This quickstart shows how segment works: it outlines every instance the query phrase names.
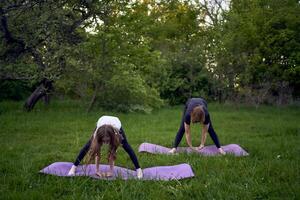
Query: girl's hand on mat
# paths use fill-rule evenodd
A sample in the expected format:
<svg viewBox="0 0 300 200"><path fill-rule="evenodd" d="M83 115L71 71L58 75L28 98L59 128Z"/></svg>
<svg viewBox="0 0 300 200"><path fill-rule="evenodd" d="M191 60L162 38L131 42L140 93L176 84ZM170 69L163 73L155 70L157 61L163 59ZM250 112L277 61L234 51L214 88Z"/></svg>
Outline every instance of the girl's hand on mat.
<svg viewBox="0 0 300 200"><path fill-rule="evenodd" d="M107 172L106 175L106 177L112 177L113 175L113 173L111 172Z"/></svg>
<svg viewBox="0 0 300 200"><path fill-rule="evenodd" d="M142 179L143 177L143 172L141 168L139 168L135 171L137 172L137 177L138 179Z"/></svg>
<svg viewBox="0 0 300 200"><path fill-rule="evenodd" d="M103 178L106 177L111 177L112 175L112 173L110 172L104 173L106 172L96 172L96 175Z"/></svg>
<svg viewBox="0 0 300 200"><path fill-rule="evenodd" d="M225 155L226 155L226 152L221 148L218 149L220 154Z"/></svg>
<svg viewBox="0 0 300 200"><path fill-rule="evenodd" d="M96 172L96 175L100 177L102 177L102 173L100 172Z"/></svg>
<svg viewBox="0 0 300 200"><path fill-rule="evenodd" d="M74 165L73 164L69 172L68 173L69 176L74 176L75 174L76 168L78 168Z"/></svg>

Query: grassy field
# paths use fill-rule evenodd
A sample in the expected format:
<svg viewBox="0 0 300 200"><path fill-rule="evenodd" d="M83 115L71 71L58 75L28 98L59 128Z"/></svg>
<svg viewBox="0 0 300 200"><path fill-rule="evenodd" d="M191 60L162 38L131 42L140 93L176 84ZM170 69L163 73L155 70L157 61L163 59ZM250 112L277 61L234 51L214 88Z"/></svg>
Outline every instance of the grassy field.
<svg viewBox="0 0 300 200"><path fill-rule="evenodd" d="M229 155L212 157L205 157L193 154L173 156L141 154L137 152L139 144L146 141L167 146L171 146L180 122L182 107L165 108L154 111L150 114L105 112L100 110L87 114L84 107L74 102L63 101L65 102L53 102L49 107L39 104L33 112L27 113L22 111L22 102L0 102L0 176L0 199L144 199L287 199L300 199L300 108L295 106L291 107L270 107L264 106L256 109L252 107L213 104L209 105L210 114L216 131L222 144L238 143L251 154L247 157L234 157ZM182 163L189 163L192 167L195 174L194 178L177 181L124 181L120 180L112 181L104 181L83 177L62 178L38 173L40 169L56 161L67 161L72 162L80 149L90 136L97 120L102 114L118 116L121 120L129 142L136 152L143 168L159 165L172 165ZM119 149L116 165L125 167L133 168L132 164L124 150ZM192 126L193 145L199 145L200 139L200 130L198 126ZM208 137L207 144L212 144L212 140ZM186 146L185 139L180 146Z"/></svg>

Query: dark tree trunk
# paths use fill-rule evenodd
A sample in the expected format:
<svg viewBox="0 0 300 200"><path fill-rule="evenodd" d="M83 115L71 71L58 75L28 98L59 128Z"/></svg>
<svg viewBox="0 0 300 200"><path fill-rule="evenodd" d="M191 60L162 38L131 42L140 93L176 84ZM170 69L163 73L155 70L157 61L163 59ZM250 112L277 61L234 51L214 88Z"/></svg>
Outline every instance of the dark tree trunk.
<svg viewBox="0 0 300 200"><path fill-rule="evenodd" d="M50 96L48 92L47 92L45 96L43 98L45 105L49 105L50 101Z"/></svg>
<svg viewBox="0 0 300 200"><path fill-rule="evenodd" d="M35 104L37 103L39 99L44 98L45 103L48 104L49 104L49 94L53 89L53 82L45 78L43 81L41 81L39 85L30 96L29 96L24 105L24 109L29 112L30 111L34 108Z"/></svg>
<svg viewBox="0 0 300 200"><path fill-rule="evenodd" d="M90 112L92 108L93 107L96 100L98 91L98 87L96 83L95 85L95 88L93 96L88 107L87 112Z"/></svg>

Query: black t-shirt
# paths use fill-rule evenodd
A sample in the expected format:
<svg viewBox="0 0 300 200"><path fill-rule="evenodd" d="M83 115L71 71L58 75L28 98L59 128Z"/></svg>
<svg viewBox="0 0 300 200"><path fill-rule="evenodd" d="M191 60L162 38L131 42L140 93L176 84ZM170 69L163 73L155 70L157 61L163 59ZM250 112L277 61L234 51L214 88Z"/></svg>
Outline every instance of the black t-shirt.
<svg viewBox="0 0 300 200"><path fill-rule="evenodd" d="M203 108L205 115L205 119L204 124L206 125L210 123L210 117L207 108L207 103L204 99L200 98L190 98L186 103L186 110L184 116L184 122L189 125L190 125L191 121L191 113L193 109L197 106L203 106Z"/></svg>

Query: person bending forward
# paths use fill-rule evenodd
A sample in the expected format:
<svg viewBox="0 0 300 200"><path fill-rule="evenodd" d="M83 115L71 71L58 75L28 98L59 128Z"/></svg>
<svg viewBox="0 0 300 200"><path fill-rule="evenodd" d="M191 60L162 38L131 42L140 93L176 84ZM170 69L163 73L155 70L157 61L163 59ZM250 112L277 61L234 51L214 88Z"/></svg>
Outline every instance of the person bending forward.
<svg viewBox="0 0 300 200"><path fill-rule="evenodd" d="M217 135L214 130L207 107L207 103L204 99L200 98L191 98L186 102L185 106L179 130L178 130L173 147L169 152L170 153L175 153L178 146L181 141L184 134L185 132L186 134L186 139L188 146L195 150L199 150L203 148L205 144L206 141L207 131L221 154L226 154L224 150L221 148ZM191 137L190 125L191 121L193 123L199 123L203 125L202 128L202 133L201 142L200 146L196 148L192 146Z"/></svg>
<svg viewBox="0 0 300 200"><path fill-rule="evenodd" d="M136 155L126 139L125 133L121 125L120 121L117 117L109 116L102 116L98 121L95 129L92 135L88 141L79 153L68 174L69 176L75 175L76 169L77 167L88 152L88 162L95 158L96 168L96 175L103 177L109 177L113 175L114 162L116 158L116 151L120 144L121 144L124 149L130 157L134 165L137 172L137 176L140 180L143 176L143 172L139 165ZM103 144L109 144L108 160L110 167L110 171L107 173L101 173L99 168L99 164L101 157L101 148Z"/></svg>

